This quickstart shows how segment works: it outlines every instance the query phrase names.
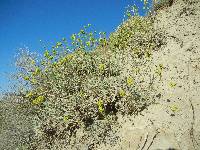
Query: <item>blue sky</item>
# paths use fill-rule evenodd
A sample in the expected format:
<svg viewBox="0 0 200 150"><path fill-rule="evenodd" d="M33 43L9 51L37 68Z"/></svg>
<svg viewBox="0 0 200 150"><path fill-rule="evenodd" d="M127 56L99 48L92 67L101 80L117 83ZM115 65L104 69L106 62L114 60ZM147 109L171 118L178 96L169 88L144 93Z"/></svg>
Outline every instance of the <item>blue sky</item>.
<svg viewBox="0 0 200 150"><path fill-rule="evenodd" d="M14 55L16 55L19 48L26 46L28 47L30 51L35 52L42 53L44 50L40 42L38 41L42 40L45 44L50 45L54 43L64 37L68 38L71 34L76 33L85 25L89 23L92 24L93 28L98 31L104 31L108 34L114 31L117 26L122 22L124 14L125 7L134 3L134 0L0 0L0 68L0 89L8 89L9 81L7 77L7 73L14 71Z"/></svg>

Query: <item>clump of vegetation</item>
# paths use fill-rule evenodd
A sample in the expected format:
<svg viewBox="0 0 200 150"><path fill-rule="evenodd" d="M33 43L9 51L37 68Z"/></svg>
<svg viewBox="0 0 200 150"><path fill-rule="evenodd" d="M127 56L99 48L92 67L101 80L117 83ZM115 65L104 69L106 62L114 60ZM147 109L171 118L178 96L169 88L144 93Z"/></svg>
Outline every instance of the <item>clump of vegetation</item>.
<svg viewBox="0 0 200 150"><path fill-rule="evenodd" d="M9 94L4 95L0 101L0 149L5 149L7 150L19 148L20 149L28 149L28 145L34 135L32 117L33 117L28 109L22 109L23 104L22 106L21 104L17 102L22 97L16 94L11 93Z"/></svg>
<svg viewBox="0 0 200 150"><path fill-rule="evenodd" d="M67 149L80 148L81 143L89 149L95 148L99 144L108 142L107 136L115 137L109 141L115 142L117 137L113 136L115 132L113 126L117 126L117 114L128 115L136 115L153 103L155 96L155 90L152 83L155 79L151 61L152 52L158 48L160 43L156 39L157 33L153 29L152 20L147 17L141 17L135 14L133 16L129 14L127 19L107 40L104 32L97 33L90 30L90 23L78 32L80 33L71 35L71 44L67 43L65 38L58 42L49 50L45 50L43 57L39 59L34 55L25 51L22 52L16 63L19 69L17 77L21 84L21 94L20 105L23 110L30 110L34 124L34 137L29 140L28 145L28 149Z"/></svg>

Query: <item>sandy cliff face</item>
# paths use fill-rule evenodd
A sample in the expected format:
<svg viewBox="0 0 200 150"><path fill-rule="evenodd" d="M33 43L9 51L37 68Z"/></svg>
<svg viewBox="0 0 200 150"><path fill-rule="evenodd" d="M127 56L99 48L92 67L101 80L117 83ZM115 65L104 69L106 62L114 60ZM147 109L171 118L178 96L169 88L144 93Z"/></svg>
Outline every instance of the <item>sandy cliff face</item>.
<svg viewBox="0 0 200 150"><path fill-rule="evenodd" d="M154 19L154 25L155 29L165 33L165 43L161 45L160 50L153 53L153 61L155 65L162 64L164 67L161 80L156 83L157 88L160 93L160 97L156 104L151 106L140 115L133 118L122 118L118 120L121 121L121 127L118 134L122 138L116 147L102 146L102 149L115 149L132 150L136 149L143 150L167 149L171 148L185 150L196 150L200 149L200 70L200 0L175 0L172 6L158 10L157 14Z"/></svg>

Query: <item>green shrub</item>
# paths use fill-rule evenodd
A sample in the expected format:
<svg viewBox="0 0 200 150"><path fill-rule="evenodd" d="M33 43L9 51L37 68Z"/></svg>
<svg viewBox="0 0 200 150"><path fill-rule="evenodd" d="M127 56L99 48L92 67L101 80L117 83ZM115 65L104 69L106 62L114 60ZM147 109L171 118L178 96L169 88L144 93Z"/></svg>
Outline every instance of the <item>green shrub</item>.
<svg viewBox="0 0 200 150"><path fill-rule="evenodd" d="M117 114L130 115L136 115L146 108L154 102L155 92L153 85L155 78L151 58L152 52L158 48L162 39L158 42L157 38L158 34L153 29L153 22L149 17L129 16L129 19L121 25L118 28L107 40L103 31L99 35L95 32L89 30L90 25L86 26L77 34L73 34L69 45L66 44L66 39L63 39L55 44L51 50L46 50L43 57L39 59L28 52L23 52L16 63L19 68L18 79L22 85L22 94L23 92L22 106L26 109L31 111L34 116L34 136L29 143L29 149L74 149L82 144L89 148L93 148L98 144L108 142L106 137L113 137L113 144L116 140L115 131L113 126L117 126Z"/></svg>

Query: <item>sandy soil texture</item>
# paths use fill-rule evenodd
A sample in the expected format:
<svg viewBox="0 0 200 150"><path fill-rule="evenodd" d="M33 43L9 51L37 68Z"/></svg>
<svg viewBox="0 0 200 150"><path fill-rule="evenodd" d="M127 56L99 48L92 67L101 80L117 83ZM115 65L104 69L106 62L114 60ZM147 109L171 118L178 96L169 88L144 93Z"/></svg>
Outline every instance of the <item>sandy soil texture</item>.
<svg viewBox="0 0 200 150"><path fill-rule="evenodd" d="M162 64L164 67L163 74L160 82L159 80L156 85L160 92L159 99L156 104L152 105L140 115L135 117L122 117L118 121L122 123L118 133L121 138L117 145L113 147L106 146L102 146L98 149L135 150L146 150L165 149L192 150L200 150L200 69L200 0L175 0L172 6L164 8L158 11L154 17L155 20L154 25L155 29L164 32L165 34L166 43L162 44L159 51L155 52L153 55L153 60L155 65Z"/></svg>

